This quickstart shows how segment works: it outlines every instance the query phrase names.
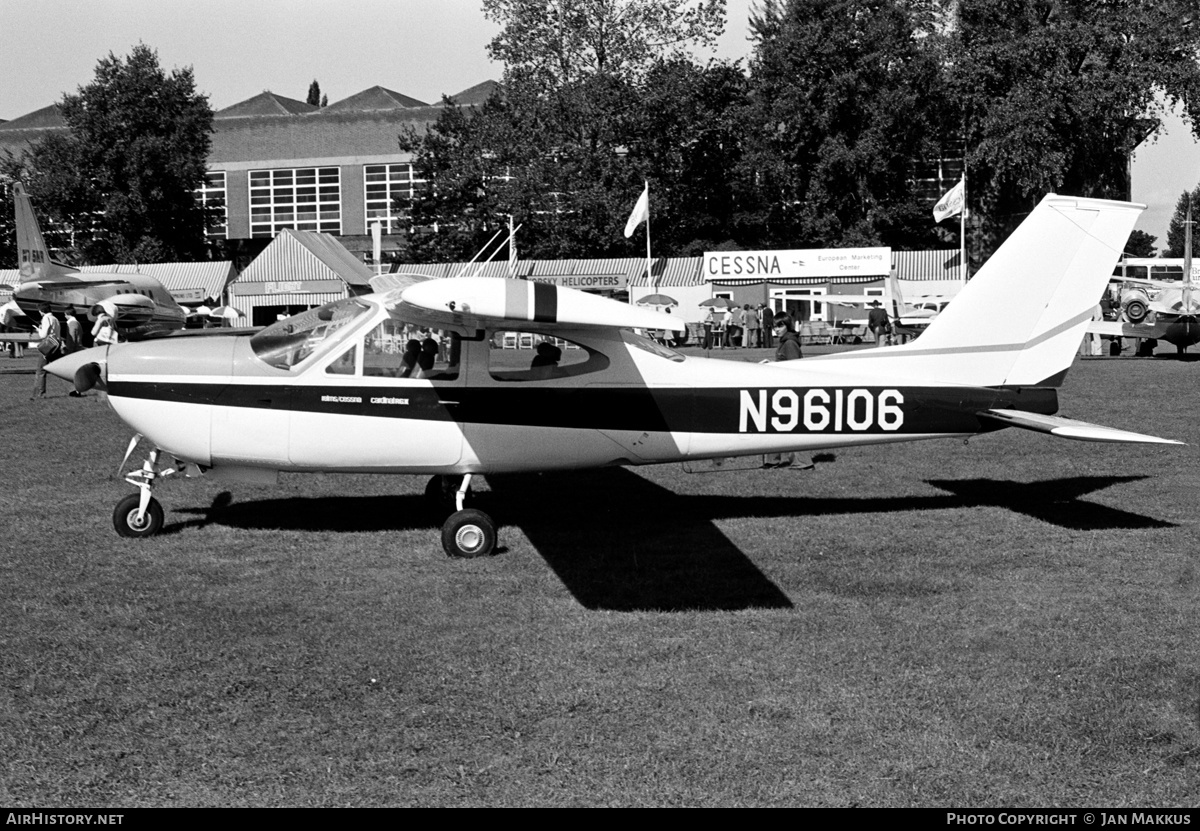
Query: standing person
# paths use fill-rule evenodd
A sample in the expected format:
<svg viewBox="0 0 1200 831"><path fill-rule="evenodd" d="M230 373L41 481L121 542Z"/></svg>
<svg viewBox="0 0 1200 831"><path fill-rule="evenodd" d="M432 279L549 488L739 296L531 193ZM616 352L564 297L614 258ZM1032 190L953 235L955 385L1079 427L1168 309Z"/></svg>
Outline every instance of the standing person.
<svg viewBox="0 0 1200 831"><path fill-rule="evenodd" d="M763 346L767 348L773 348L774 313L769 305L762 306L761 325L761 329L763 340Z"/></svg>
<svg viewBox="0 0 1200 831"><path fill-rule="evenodd" d="M33 393L30 400L45 398L46 388L46 378L45 365L57 356L61 347L61 328L59 322L51 312L49 304L42 304L39 308L41 319L37 333L38 342L37 347L38 352Z"/></svg>
<svg viewBox="0 0 1200 831"><path fill-rule="evenodd" d="M875 339L876 346L883 346L891 330L891 325L887 312L881 306L880 302L876 300L871 303L872 307L868 315L868 327L871 331Z"/></svg>
<svg viewBox="0 0 1200 831"><path fill-rule="evenodd" d="M778 342L775 361L787 361L803 358L799 336L792 329L791 320L787 314L782 314L773 317L774 333ZM763 468L785 467L791 465L793 461L793 454L770 453L763 456Z"/></svg>
<svg viewBox="0 0 1200 831"><path fill-rule="evenodd" d="M94 345L108 345L117 343L118 339L113 318L98 304L93 310L95 317L95 322L91 333Z"/></svg>
<svg viewBox="0 0 1200 831"><path fill-rule="evenodd" d="M714 325L714 309L710 306L707 311L703 325L704 329L704 334L703 349L710 350L712 346L713 331Z"/></svg>
<svg viewBox="0 0 1200 831"><path fill-rule="evenodd" d="M734 306L732 311L733 317L733 329L729 335L730 345L736 347L744 345L744 319L745 315L742 307Z"/></svg>
<svg viewBox="0 0 1200 831"><path fill-rule="evenodd" d="M733 328L733 312L731 308L727 306L723 314L722 326L721 347L724 348L730 346L731 340L731 331Z"/></svg>
<svg viewBox="0 0 1200 831"><path fill-rule="evenodd" d="M773 321L775 338L778 344L775 357L775 361L783 361L799 359L803 357L799 335L793 329L790 318L786 313L774 317Z"/></svg>
<svg viewBox="0 0 1200 831"><path fill-rule="evenodd" d="M66 315L66 332L64 340L64 353L68 354L84 347L82 332L82 327L77 317L73 313Z"/></svg>
<svg viewBox="0 0 1200 831"><path fill-rule="evenodd" d="M758 311L748 304L744 306L744 313L745 333L743 337L743 344L744 348L750 348L759 346L759 326Z"/></svg>

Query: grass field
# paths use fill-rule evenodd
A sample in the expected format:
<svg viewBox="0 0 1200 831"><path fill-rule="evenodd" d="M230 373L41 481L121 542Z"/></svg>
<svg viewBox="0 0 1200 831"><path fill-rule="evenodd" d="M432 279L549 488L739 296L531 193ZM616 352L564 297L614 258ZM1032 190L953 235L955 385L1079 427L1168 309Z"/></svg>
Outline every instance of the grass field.
<svg viewBox="0 0 1200 831"><path fill-rule="evenodd" d="M485 560L447 560L417 477L283 476L279 488L236 488L227 507L211 482L168 483L158 493L167 511L165 534L144 542L117 538L110 521L114 503L133 489L114 475L130 433L95 395L73 400L54 378L48 401L28 402L31 363L0 358L3 494L0 498L0 803L11 807L629 805L1174 807L1200 805L1200 666L1197 498L1200 493L1200 365L1168 359L1078 360L1062 393L1063 415L1188 441L1189 447L1102 446L1010 430L977 439L843 450L821 457L815 469L686 474L678 466L490 479L477 498L501 523L501 554Z"/></svg>

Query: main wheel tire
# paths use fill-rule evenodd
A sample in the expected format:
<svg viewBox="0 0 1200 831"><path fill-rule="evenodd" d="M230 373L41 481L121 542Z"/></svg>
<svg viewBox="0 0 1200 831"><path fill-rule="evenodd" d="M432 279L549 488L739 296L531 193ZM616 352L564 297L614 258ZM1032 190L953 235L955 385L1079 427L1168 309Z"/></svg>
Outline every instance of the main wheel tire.
<svg viewBox="0 0 1200 831"><path fill-rule="evenodd" d="M113 522L116 532L122 537L139 538L153 536L161 530L164 518L164 512L159 502L152 497L149 501L146 511L139 523L137 515L140 503L140 495L135 493L127 496L118 502L113 514Z"/></svg>
<svg viewBox="0 0 1200 831"><path fill-rule="evenodd" d="M464 509L453 514L445 523L442 530L442 541L443 547L448 556L456 558L470 558L490 556L494 551L497 540L497 532L495 522L485 513L475 509Z"/></svg>

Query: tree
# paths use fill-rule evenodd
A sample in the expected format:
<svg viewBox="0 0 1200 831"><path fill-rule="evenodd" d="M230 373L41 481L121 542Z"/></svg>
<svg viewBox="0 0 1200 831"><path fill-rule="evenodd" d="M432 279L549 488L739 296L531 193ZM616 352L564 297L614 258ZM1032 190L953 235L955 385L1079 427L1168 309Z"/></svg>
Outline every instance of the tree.
<svg viewBox="0 0 1200 831"><path fill-rule="evenodd" d="M732 82L728 67L700 84L699 95L711 97L710 104L698 104L687 82L701 80L705 72L680 56L686 46L710 43L723 27L724 0L485 0L485 13L503 26L488 50L506 65L500 93L481 107L468 110L449 107L422 137L409 130L401 136L401 147L409 149L428 188L412 205L409 256L421 259L469 258L510 215L522 226L518 243L522 258L625 256L639 252L638 241L627 241L620 232L646 177L654 170L655 205L669 205L667 179L698 181L697 163L713 147L712 133L700 141L697 117L721 99L719 73ZM666 254L684 231L662 223L666 230L658 249ZM680 128L674 119L689 119L698 132ZM699 200L697 207L711 209L715 200ZM697 223L685 221L679 228L695 228ZM660 82L675 92L665 95Z"/></svg>
<svg viewBox="0 0 1200 831"><path fill-rule="evenodd" d="M306 99L307 103L313 106L324 107L328 104L327 96L322 96L318 82L315 78L310 85Z"/></svg>
<svg viewBox="0 0 1200 831"><path fill-rule="evenodd" d="M168 74L160 68L156 52L140 43L125 60L110 55L98 63L92 83L63 98L59 106L69 131L49 136L34 147L22 160L30 181L29 189L47 215L79 230L98 223L104 231L78 243L82 257L91 262L155 262L204 258L206 250L207 211L196 201L195 192L204 183L213 115L206 97L196 92L191 68L177 69Z"/></svg>
<svg viewBox="0 0 1200 831"><path fill-rule="evenodd" d="M1125 256L1130 257L1149 258L1155 256L1155 244L1157 237L1140 230L1132 231L1124 249Z"/></svg>
<svg viewBox="0 0 1200 831"><path fill-rule="evenodd" d="M1194 0L1084 2L1080 0L955 0L950 29L943 40L945 66L967 148L969 174L968 197L974 210L976 234L986 253L997 245L1047 191L1097 197L1128 198L1127 156L1144 139L1161 128L1166 107L1183 101L1193 121L1200 115L1200 66L1196 59L1198 19Z"/></svg>
<svg viewBox="0 0 1200 831"><path fill-rule="evenodd" d="M549 88L568 86L594 75L630 79L643 73L657 59L675 58L692 46L712 46L725 28L725 0L483 0L483 14L503 27L488 47L489 56L506 65L506 79L511 87L515 76Z"/></svg>
<svg viewBox="0 0 1200 831"><path fill-rule="evenodd" d="M1185 252L1186 230L1185 224L1190 200L1193 222L1200 218L1200 184L1190 193L1186 192L1182 193L1177 201L1176 208L1168 226L1167 245L1161 256L1178 258L1183 257ZM1192 255L1200 260L1200 234L1193 223L1192 232Z"/></svg>
<svg viewBox="0 0 1200 831"><path fill-rule="evenodd" d="M748 137L743 180L753 183L763 244L776 247L881 245L913 246L931 242L936 236L926 205L914 196L913 161L937 153L936 138L941 132L943 96L937 55L924 46L921 34L928 25L926 4L896 0L792 0L766 3L753 17L755 52L751 64L751 105L742 122L755 128Z"/></svg>

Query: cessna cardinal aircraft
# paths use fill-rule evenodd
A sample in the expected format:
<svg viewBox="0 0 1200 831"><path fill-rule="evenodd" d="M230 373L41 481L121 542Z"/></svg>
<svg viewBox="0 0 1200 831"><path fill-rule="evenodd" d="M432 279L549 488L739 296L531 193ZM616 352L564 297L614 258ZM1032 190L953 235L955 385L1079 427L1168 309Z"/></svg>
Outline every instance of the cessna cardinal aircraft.
<svg viewBox="0 0 1200 831"><path fill-rule="evenodd" d="M1175 345L1178 353L1183 354L1189 346L1200 342L1200 298L1196 294L1197 288L1193 282L1192 265L1192 228L1191 205L1189 200L1185 224L1185 247L1182 279L1178 287L1154 281L1141 281L1161 290L1149 304L1148 311L1143 322L1133 323L1118 321L1092 321L1087 328L1088 333L1096 335L1161 339Z"/></svg>
<svg viewBox="0 0 1200 831"><path fill-rule="evenodd" d="M16 233L19 252L19 284L13 292L13 298L24 313L35 321L40 320L39 306L48 302L54 312L84 317L100 304L113 317L119 333L127 339L183 328L186 316L185 311L156 279L137 273L84 273L52 260L33 211L31 201L22 184L16 182L13 186Z"/></svg>
<svg viewBox="0 0 1200 831"><path fill-rule="evenodd" d="M1057 387L1070 366L1101 291L1142 206L1049 195L915 343L762 365L683 355L636 334L634 329L681 330L677 318L563 288L518 280L472 277L417 281L384 292L335 302L279 322L256 334L198 339L162 338L79 351L48 366L54 375L107 389L111 408L137 432L125 459L143 436L152 445L142 467L125 478L139 490L117 503L113 524L120 535L140 538L159 532L165 514L151 491L170 476L206 476L272 482L279 470L434 474L426 493L454 499L456 509L442 528L443 547L452 557L488 555L496 545L497 526L487 514L464 506L472 476L491 473L660 463L972 435L1014 427L1085 441L1178 443L1058 417ZM529 350L500 348L518 330L552 342L531 365L518 367L514 359ZM1035 273L1026 266L1031 260L1048 263Z"/></svg>

